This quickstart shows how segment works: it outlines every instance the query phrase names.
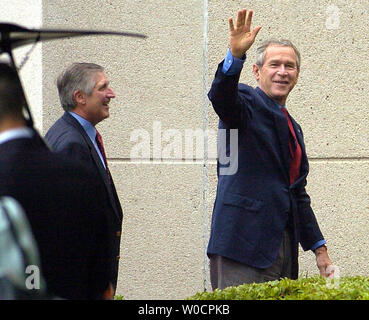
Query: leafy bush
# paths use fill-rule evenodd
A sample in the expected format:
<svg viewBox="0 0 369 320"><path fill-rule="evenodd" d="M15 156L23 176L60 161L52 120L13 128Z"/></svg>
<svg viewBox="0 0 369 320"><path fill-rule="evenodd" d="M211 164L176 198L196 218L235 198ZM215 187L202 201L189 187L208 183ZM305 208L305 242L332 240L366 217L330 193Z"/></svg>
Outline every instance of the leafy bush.
<svg viewBox="0 0 369 320"><path fill-rule="evenodd" d="M343 277L335 279L327 279L319 276L307 278L300 278L296 280L292 280L286 278L279 280L262 283L245 284L235 287L229 287L222 290L217 289L212 292L200 292L191 297L186 300L369 300L369 277L360 276L350 277Z"/></svg>

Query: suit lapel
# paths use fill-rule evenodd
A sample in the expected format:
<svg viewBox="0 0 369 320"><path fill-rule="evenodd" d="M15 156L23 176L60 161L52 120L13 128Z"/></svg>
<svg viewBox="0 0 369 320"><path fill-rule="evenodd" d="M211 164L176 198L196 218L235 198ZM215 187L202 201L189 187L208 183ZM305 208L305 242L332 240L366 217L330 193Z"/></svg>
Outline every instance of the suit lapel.
<svg viewBox="0 0 369 320"><path fill-rule="evenodd" d="M289 140L289 130L287 121L284 115L278 108L279 108L274 101L267 96L258 86L256 90L263 100L271 113L273 117L274 124L274 128L276 131L279 142L280 153L282 156L282 161L283 172L288 182L289 180L289 164L291 159L290 154L288 142Z"/></svg>
<svg viewBox="0 0 369 320"><path fill-rule="evenodd" d="M289 166L291 159L291 157L289 147L289 130L287 121L283 113L281 112L274 112L274 116L275 130L276 130L283 159L283 162L285 175L288 181L289 181Z"/></svg>
<svg viewBox="0 0 369 320"><path fill-rule="evenodd" d="M80 134L81 134L89 148L90 152L91 155L94 162L97 167L100 174L105 184L109 191L109 195L111 192L111 188L110 181L105 168L102 163L100 158L91 140L84 129L83 128L76 119L67 112L65 112L63 116L64 120L77 129Z"/></svg>
<svg viewBox="0 0 369 320"><path fill-rule="evenodd" d="M295 133L297 139L299 143L303 153L305 153L305 147L303 139L302 133L299 126L296 121L295 121L291 115L290 116L290 117Z"/></svg>
<svg viewBox="0 0 369 320"><path fill-rule="evenodd" d="M286 177L289 182L289 164L291 159L290 154L288 140L289 142L289 132L288 123L283 113L278 110L278 107L275 102L271 99L258 87L256 88L257 93L262 97L268 108L272 112L275 125L275 129L279 140L279 144L282 156L284 171ZM298 183L307 176L309 169L308 161L302 132L300 127L290 114L291 121L295 132L295 134L302 151L301 168L301 173L300 177L296 180L294 184Z"/></svg>
<svg viewBox="0 0 369 320"><path fill-rule="evenodd" d="M297 123L290 114L291 121L295 132L295 134L302 151L301 168L300 172L301 172L300 178L302 177L306 177L306 176L308 173L308 161L302 132L299 125ZM297 182L299 179L296 181Z"/></svg>
<svg viewBox="0 0 369 320"><path fill-rule="evenodd" d="M115 213L118 219L121 220L122 218L122 211L117 194L116 195L115 187L113 181L109 179L108 175L105 168L102 163L100 158L91 140L84 129L74 117L69 114L70 113L64 112L63 118L67 123L75 128L81 135L84 139L89 148L91 156L101 176L108 191L108 194Z"/></svg>
<svg viewBox="0 0 369 320"><path fill-rule="evenodd" d="M106 170L102 163L100 158L91 140L83 128L76 119L67 112L62 116L65 121L70 125L74 127L81 135L84 139L89 148L91 156L101 176L108 191L109 198L117 217L121 221L123 215L119 200L114 184L113 180L109 178Z"/></svg>

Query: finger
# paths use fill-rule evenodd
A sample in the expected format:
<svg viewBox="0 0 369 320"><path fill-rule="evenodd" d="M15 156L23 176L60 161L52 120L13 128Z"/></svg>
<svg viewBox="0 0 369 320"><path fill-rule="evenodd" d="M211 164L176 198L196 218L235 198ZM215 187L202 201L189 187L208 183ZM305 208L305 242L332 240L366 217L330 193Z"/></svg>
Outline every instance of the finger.
<svg viewBox="0 0 369 320"><path fill-rule="evenodd" d="M327 276L325 272L325 268L319 268L320 272L320 276L324 277L328 277Z"/></svg>
<svg viewBox="0 0 369 320"><path fill-rule="evenodd" d="M234 31L234 26L232 17L231 16L228 20L229 24L229 27L230 31Z"/></svg>
<svg viewBox="0 0 369 320"><path fill-rule="evenodd" d="M239 10L237 16L237 20L236 22L237 28L242 27L245 23L245 18L247 10L245 9L241 10Z"/></svg>
<svg viewBox="0 0 369 320"><path fill-rule="evenodd" d="M254 11L250 10L247 15L246 21L246 25L245 23L247 30L250 30L251 26L253 12Z"/></svg>
<svg viewBox="0 0 369 320"><path fill-rule="evenodd" d="M252 32L252 36L254 40L255 39L257 35L262 27L263 26L259 26L255 28L254 28Z"/></svg>

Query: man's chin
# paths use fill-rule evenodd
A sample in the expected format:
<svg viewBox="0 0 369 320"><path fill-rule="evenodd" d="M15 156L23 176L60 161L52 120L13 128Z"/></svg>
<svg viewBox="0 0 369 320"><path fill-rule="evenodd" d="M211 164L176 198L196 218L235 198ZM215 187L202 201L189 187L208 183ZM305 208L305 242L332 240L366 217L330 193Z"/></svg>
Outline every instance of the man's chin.
<svg viewBox="0 0 369 320"><path fill-rule="evenodd" d="M275 93L270 97L279 104L283 106L284 106L287 99L288 94L283 93L285 94L278 93L280 94Z"/></svg>
<svg viewBox="0 0 369 320"><path fill-rule="evenodd" d="M104 120L108 118L110 116L109 113L110 112L105 112L102 114L100 114L98 118L95 119L98 121L95 121L95 124L99 123Z"/></svg>
<svg viewBox="0 0 369 320"><path fill-rule="evenodd" d="M287 89L283 90L274 90L272 93L273 98L276 100L276 99L284 101L286 100L291 90L290 89Z"/></svg>

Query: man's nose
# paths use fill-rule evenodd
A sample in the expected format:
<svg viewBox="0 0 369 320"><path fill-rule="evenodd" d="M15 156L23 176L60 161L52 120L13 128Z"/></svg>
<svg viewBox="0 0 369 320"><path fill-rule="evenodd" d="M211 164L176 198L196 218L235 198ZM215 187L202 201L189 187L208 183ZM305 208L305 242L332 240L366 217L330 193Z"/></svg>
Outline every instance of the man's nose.
<svg viewBox="0 0 369 320"><path fill-rule="evenodd" d="M287 74L287 70L284 64L281 64L279 67L277 72L282 75L286 75Z"/></svg>
<svg viewBox="0 0 369 320"><path fill-rule="evenodd" d="M107 95L110 99L115 98L115 94L113 90L110 88L109 87L107 94Z"/></svg>

